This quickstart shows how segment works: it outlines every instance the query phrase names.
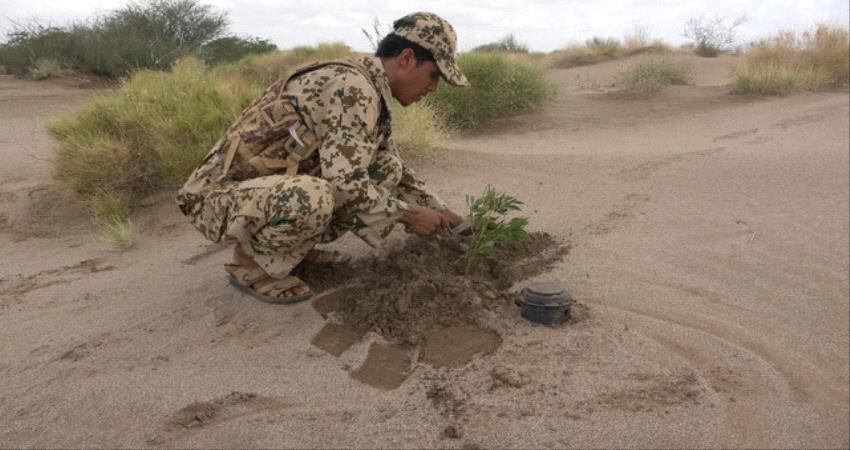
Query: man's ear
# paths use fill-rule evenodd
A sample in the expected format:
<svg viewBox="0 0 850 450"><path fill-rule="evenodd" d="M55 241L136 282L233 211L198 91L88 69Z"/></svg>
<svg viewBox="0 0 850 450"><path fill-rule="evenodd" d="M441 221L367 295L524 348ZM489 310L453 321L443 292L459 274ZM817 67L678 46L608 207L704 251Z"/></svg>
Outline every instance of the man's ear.
<svg viewBox="0 0 850 450"><path fill-rule="evenodd" d="M416 59L415 52L410 48L404 48L399 55L399 66L406 68L410 68L415 66L417 61Z"/></svg>

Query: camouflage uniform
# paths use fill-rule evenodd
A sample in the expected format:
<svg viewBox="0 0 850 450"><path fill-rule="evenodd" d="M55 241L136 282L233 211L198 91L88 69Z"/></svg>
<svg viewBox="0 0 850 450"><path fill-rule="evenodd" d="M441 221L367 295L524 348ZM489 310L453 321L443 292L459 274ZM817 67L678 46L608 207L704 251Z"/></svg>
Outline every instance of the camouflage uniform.
<svg viewBox="0 0 850 450"><path fill-rule="evenodd" d="M250 104L207 155L177 194L178 206L193 225L210 240L236 242L271 276L281 277L289 273L316 243L332 241L350 230L373 246L378 245L389 233L411 203L443 211L447 206L401 161L392 139L392 98L387 75L379 57L369 56L316 64L297 71L290 77L274 83Z"/></svg>

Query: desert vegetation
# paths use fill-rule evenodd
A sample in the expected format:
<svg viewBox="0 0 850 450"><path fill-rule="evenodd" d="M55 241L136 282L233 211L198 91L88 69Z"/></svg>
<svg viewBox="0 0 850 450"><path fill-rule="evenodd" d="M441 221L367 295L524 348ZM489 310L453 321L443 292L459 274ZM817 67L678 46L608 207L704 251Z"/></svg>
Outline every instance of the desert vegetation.
<svg viewBox="0 0 850 450"><path fill-rule="evenodd" d="M131 3L108 13L64 27L43 26L36 23L16 27L7 37L7 41L0 46L0 62L8 73L21 77L43 78L58 75L67 70L79 71L112 78L124 77L139 69L168 69L181 58L191 54L199 55L207 64L234 61L247 55L264 53L276 50L276 46L267 40L224 35L227 25L226 16L194 0L154 0L149 2Z"/></svg>
<svg viewBox="0 0 850 450"><path fill-rule="evenodd" d="M664 54L672 52L672 48L661 40L653 38L647 27L635 26L632 30L626 33L623 38L594 36L581 44L571 44L563 49L555 51L546 57L547 65L556 68L568 68L599 63L623 57L646 53L657 54Z"/></svg>
<svg viewBox="0 0 850 450"><path fill-rule="evenodd" d="M554 93L554 88L546 79L543 68L530 62L514 59L500 52L472 52L459 55L457 61L463 72L470 80L471 86L463 89L456 89L443 83L438 90L426 99L427 103L443 114L447 122L456 128L473 128L491 119L511 113L530 109L550 99Z"/></svg>
<svg viewBox="0 0 850 450"><path fill-rule="evenodd" d="M473 49L473 52L495 52L518 53L528 53L529 51L527 45L521 42L512 34L508 34L503 38L498 41L478 46Z"/></svg>
<svg viewBox="0 0 850 450"><path fill-rule="evenodd" d="M140 199L149 194L179 185L188 175L243 108L267 85L290 74L295 68L313 61L351 56L355 53L345 44L336 42L276 51L253 51L236 61L210 65L209 53L200 51L176 61L168 70L142 69L133 71L113 93L93 101L75 117L60 119L48 125L48 132L57 142L53 166L55 179L65 186L90 213L105 237L119 247L129 247L135 242L134 228L127 218ZM506 54L477 53L462 56L460 63L476 88L470 97L455 98L459 90L443 88L437 99L403 108L396 104L394 139L401 150L408 154L427 154L444 140L450 123L468 127L494 117L531 107L545 100L551 91L540 69L530 63L517 60ZM47 77L59 67L48 60L33 67ZM471 110L461 107L465 102L481 106ZM475 96L487 96L489 103L477 101ZM220 55L216 59L230 59Z"/></svg>
<svg viewBox="0 0 850 450"><path fill-rule="evenodd" d="M734 50L738 30L743 23L747 20L746 16L742 16L732 19L727 17L719 16L710 17L706 16L702 16L689 19L685 25L683 35L694 42L694 53L700 56L709 57L715 57L724 52L728 52Z"/></svg>
<svg viewBox="0 0 850 450"><path fill-rule="evenodd" d="M817 90L845 86L850 82L849 68L850 62L850 45L847 28L828 25L820 25L812 30L800 33L792 31L783 31L771 37L749 45L745 50L742 60L733 71L730 91L735 94L758 94L781 95L800 90Z"/></svg>
<svg viewBox="0 0 850 450"><path fill-rule="evenodd" d="M689 84L692 80L694 69L691 63L679 57L668 55L647 55L640 57L615 77L614 85L618 92L629 94L646 94L656 92L664 85L680 85Z"/></svg>
<svg viewBox="0 0 850 450"><path fill-rule="evenodd" d="M63 28L19 27L0 48L0 64L8 73L42 79L70 69L123 79L113 93L92 102L75 117L51 122L47 131L57 141L53 176L80 201L111 240L120 246L133 245L133 228L126 219L142 196L180 185L246 104L268 85L310 62L356 55L344 42L330 42L279 51L269 40L225 36L227 17L191 0L158 0L140 5L135 3L87 22ZM594 36L583 43L549 54L533 53L512 34L458 56L458 63L471 82L471 88L455 89L442 82L437 92L409 108L395 107L394 140L407 155L432 153L452 131L477 127L492 119L537 107L553 97L555 90L544 74L548 67L564 68L640 54L612 81L615 93L650 94L665 85L690 83L694 68L644 27L636 27L622 38ZM801 35L787 32L749 46L734 74L732 93L779 93L847 84L847 29L823 26ZM699 20L689 22L697 53L708 48L723 50L738 23ZM374 46L379 41L382 26L376 20L373 35L363 30ZM134 45L122 45L123 38L133 39Z"/></svg>

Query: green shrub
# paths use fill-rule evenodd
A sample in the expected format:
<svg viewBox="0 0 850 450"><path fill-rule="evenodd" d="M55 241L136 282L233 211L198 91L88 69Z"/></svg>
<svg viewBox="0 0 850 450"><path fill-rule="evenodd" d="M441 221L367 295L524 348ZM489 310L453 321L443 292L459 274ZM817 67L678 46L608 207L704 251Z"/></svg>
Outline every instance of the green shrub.
<svg viewBox="0 0 850 450"><path fill-rule="evenodd" d="M448 124L454 128L469 128L474 127L488 120L514 112L529 109L542 103L554 95L554 87L545 77L543 70L535 65L513 60L502 53L466 53L458 56L457 61L461 69L470 81L470 87L460 89L442 84L436 92L427 97L426 101L445 117Z"/></svg>
<svg viewBox="0 0 850 450"><path fill-rule="evenodd" d="M466 261L464 273L468 273L473 263L480 260L496 258L495 245L516 246L529 237L525 227L528 223L527 218L517 217L507 220L507 214L514 212L521 212L522 202L504 193L496 191L492 186L488 186L482 196L478 198L468 195L466 199L469 209L469 219L472 225L472 234L468 248L463 257Z"/></svg>
<svg viewBox="0 0 850 450"><path fill-rule="evenodd" d="M234 62L250 54L260 54L272 52L277 50L277 46L269 41L255 37L245 39L234 36L228 36L213 40L203 45L200 50L199 54L206 64L211 65L228 62Z"/></svg>
<svg viewBox="0 0 850 450"><path fill-rule="evenodd" d="M623 93L653 93L665 85L690 83L693 73L693 66L687 61L671 57L661 56L646 56L640 58L634 63L615 77L615 86Z"/></svg>
<svg viewBox="0 0 850 450"><path fill-rule="evenodd" d="M52 60L65 67L74 67L78 64L79 58L78 51L81 34L73 30L64 30L53 27L46 27L36 24L25 27L19 27L6 35L8 41L0 46L0 65L5 66L7 72L18 77L28 77L38 60Z"/></svg>
<svg viewBox="0 0 850 450"><path fill-rule="evenodd" d="M821 25L812 30L800 34L790 31L783 31L770 38L751 45L747 48L740 63L733 70L730 92L734 94L754 94L781 95L798 90L816 90L850 84L850 42L848 29L835 26Z"/></svg>
<svg viewBox="0 0 850 450"><path fill-rule="evenodd" d="M73 120L60 120L48 125L48 131L58 142L53 168L55 178L70 188L83 203L92 206L94 215L105 216L100 210L115 210L116 199L125 204L127 212L142 195L167 186L171 187L183 182L251 98L260 92L245 85L234 85L225 80L219 80L207 73L198 59L186 58L175 65L172 72L139 71L127 81L115 95L97 100L86 108Z"/></svg>
<svg viewBox="0 0 850 450"><path fill-rule="evenodd" d="M218 36L224 31L226 24L225 16L214 12L209 6L201 5L195 0L149 0L142 3L131 3L121 8L86 22L72 25L65 28L43 27L37 24L16 29L7 36L7 42L0 47L0 64L7 66L10 71L19 76L25 76L39 58L52 59L69 68L114 78L125 76L135 70L143 68L158 69L167 69L177 60L199 49L203 43Z"/></svg>
<svg viewBox="0 0 850 450"><path fill-rule="evenodd" d="M518 41L513 34L508 34L499 41L479 46L474 48L472 52L490 52L494 51L512 53L528 53L528 47L524 44Z"/></svg>

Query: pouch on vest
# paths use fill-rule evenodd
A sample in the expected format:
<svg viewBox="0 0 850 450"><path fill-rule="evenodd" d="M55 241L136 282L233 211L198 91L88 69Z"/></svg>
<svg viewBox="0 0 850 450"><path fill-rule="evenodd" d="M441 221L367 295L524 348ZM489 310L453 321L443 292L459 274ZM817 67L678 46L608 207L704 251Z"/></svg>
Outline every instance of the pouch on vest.
<svg viewBox="0 0 850 450"><path fill-rule="evenodd" d="M300 162L310 157L319 146L320 142L309 128L302 123L300 116L292 105L287 100L277 100L257 110L254 116L249 118L229 140L229 147L224 165L223 173L235 179L244 178L237 173L228 173L234 158L238 154L241 161L256 172L255 176L266 176L284 171L290 175L296 174Z"/></svg>

